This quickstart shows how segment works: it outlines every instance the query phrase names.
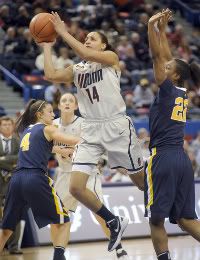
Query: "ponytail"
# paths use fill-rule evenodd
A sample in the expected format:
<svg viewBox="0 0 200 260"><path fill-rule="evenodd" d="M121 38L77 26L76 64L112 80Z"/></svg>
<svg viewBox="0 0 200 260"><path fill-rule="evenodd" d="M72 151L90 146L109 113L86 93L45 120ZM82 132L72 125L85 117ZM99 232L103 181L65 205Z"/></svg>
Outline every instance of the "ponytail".
<svg viewBox="0 0 200 260"><path fill-rule="evenodd" d="M196 87L199 87L200 85L200 66L195 62L193 62L189 65L190 69L191 79L192 79Z"/></svg>
<svg viewBox="0 0 200 260"><path fill-rule="evenodd" d="M106 46L107 47L103 50L106 51L107 51L107 50L115 52L114 48L110 45L112 44L109 44L108 40L105 34L99 31L97 31L97 32L101 38L102 44L103 42Z"/></svg>
<svg viewBox="0 0 200 260"><path fill-rule="evenodd" d="M42 111L46 104L48 104L47 102L43 100L39 100L31 99L28 103L23 114L19 116L20 117L16 120L15 127L15 131L18 135L22 133L29 125L34 124L38 121L37 112L42 112Z"/></svg>

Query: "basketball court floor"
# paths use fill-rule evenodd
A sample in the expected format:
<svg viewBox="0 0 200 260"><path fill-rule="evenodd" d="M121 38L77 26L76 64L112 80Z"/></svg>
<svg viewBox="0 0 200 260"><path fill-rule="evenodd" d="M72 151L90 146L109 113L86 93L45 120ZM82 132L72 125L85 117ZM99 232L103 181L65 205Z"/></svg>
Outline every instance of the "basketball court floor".
<svg viewBox="0 0 200 260"><path fill-rule="evenodd" d="M92 242L88 243L70 244L66 252L66 259L69 260L116 260L115 252L107 253L107 242ZM176 237L169 237L169 243L171 254L173 260L200 260L200 244L189 236L180 236ZM156 260L151 241L148 237L144 239L140 239L124 240L123 242L124 248L128 251L129 255L129 260ZM19 256L9 255L5 252L0 256L0 260L52 260L53 247L47 246L49 247L44 246L40 247L29 248L23 249L24 254Z"/></svg>

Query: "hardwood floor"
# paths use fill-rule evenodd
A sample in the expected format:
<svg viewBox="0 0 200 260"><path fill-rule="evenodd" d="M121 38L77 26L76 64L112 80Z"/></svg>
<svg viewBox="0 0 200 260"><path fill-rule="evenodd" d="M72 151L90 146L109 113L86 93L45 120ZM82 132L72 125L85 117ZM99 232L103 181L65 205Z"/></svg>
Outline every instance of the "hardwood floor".
<svg viewBox="0 0 200 260"><path fill-rule="evenodd" d="M67 260L113 260L117 259L114 251L110 253L107 250L107 242L94 242L90 243L70 244L65 254ZM173 260L200 260L200 244L189 236L182 236L178 237L169 237L169 243L171 254ZM124 247L129 254L129 260L156 260L151 241L148 237L147 239L140 239L124 240L123 243ZM52 260L53 248L49 246L47 247L41 246L43 247L27 248L23 249L24 254L19 256L13 255L8 255L6 251L0 257L1 260Z"/></svg>

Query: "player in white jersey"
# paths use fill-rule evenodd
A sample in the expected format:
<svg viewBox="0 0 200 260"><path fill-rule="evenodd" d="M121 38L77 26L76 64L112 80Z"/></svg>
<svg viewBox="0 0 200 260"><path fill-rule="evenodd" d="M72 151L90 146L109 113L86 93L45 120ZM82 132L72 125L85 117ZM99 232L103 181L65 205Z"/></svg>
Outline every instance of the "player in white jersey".
<svg viewBox="0 0 200 260"><path fill-rule="evenodd" d="M74 82L77 88L79 108L81 114L85 119L81 127L81 135L82 141L77 147L74 153L73 160L73 174L71 179L70 190L71 194L75 197L87 207L105 220L110 230L110 239L108 249L110 251L114 250L120 242L122 234L128 224L128 218L113 215L91 191L86 188L87 181L102 154L106 151L111 168L120 168L127 172L132 180L142 189L144 185L143 166L141 148L131 121L125 114L126 107L120 92L120 77L119 58L110 48L108 41L104 34L97 32L92 32L88 34L83 45L68 33L64 24L57 13L52 12L53 16L51 20L57 32L84 62L69 67L65 69L60 69L56 70L53 65L51 52L53 43L41 43L44 50L44 69L46 78L51 81L62 82Z"/></svg>
<svg viewBox="0 0 200 260"><path fill-rule="evenodd" d="M78 107L77 100L75 96L71 93L67 93L61 96L58 107L60 111L60 117L54 120L53 124L58 127L61 132L79 137L81 133L81 124L84 119L75 115L75 111ZM61 199L66 209L72 212L75 212L78 203L77 199L72 196L69 191L70 180L72 173L72 161L70 157L65 157L60 154L56 154L57 159L58 163L58 169L55 184L55 188ZM103 195L99 168L95 167L87 182L87 188L91 190L100 201L103 202ZM122 260L128 259L127 253L122 247L121 242L116 249L117 258ZM55 152L61 152L68 149L67 145L60 143L55 143L53 150ZM95 214L96 218L102 227L107 237L109 237L109 231L104 220ZM67 230L68 239L69 241L70 229L71 224L69 221L68 226L68 232Z"/></svg>

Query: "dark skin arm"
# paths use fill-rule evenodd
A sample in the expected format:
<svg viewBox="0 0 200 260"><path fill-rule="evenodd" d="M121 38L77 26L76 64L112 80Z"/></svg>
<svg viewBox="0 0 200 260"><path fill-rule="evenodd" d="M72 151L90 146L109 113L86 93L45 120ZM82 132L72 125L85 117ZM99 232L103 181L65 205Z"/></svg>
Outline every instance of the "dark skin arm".
<svg viewBox="0 0 200 260"><path fill-rule="evenodd" d="M156 14L149 19L148 26L148 35L150 50L152 55L153 63L154 74L156 82L159 86L166 78L165 69L165 64L167 60L166 61L165 53L168 53L168 45L164 44L165 45L161 44L160 32L158 31L156 31L155 24L160 21L160 19L164 18L168 11L164 11L164 12Z"/></svg>

